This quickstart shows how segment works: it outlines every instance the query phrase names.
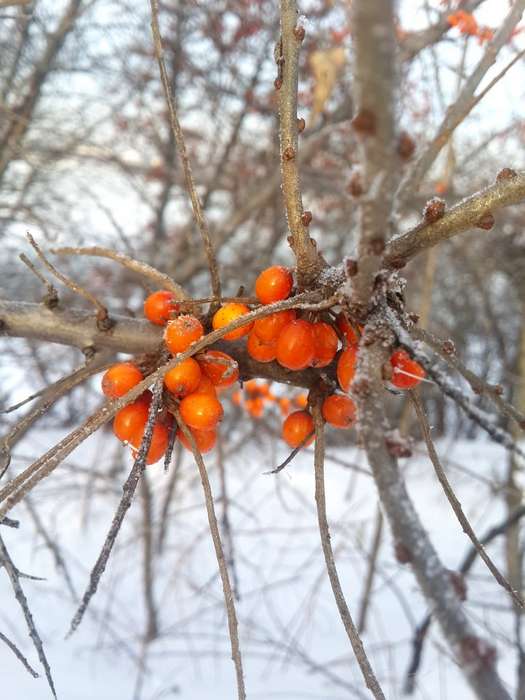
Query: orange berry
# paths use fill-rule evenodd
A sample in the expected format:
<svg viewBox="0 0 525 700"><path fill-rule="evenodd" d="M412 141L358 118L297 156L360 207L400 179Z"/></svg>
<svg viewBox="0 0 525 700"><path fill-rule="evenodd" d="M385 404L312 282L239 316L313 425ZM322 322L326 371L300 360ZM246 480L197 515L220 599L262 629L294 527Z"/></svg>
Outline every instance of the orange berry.
<svg viewBox="0 0 525 700"><path fill-rule="evenodd" d="M170 393L179 398L182 398L196 390L201 380L201 369L198 362L191 357L184 360L167 372L164 377L164 384Z"/></svg>
<svg viewBox="0 0 525 700"><path fill-rule="evenodd" d="M216 386L222 388L226 388L232 385L237 381L239 374L238 366L236 361L226 353L215 350L209 350L199 355L198 360L202 371L212 382Z"/></svg>
<svg viewBox="0 0 525 700"><path fill-rule="evenodd" d="M254 331L261 341L267 343L276 341L283 328L296 318L296 312L293 310L286 310L284 311L276 312L266 317L258 319L254 322Z"/></svg>
<svg viewBox="0 0 525 700"><path fill-rule="evenodd" d="M210 451L215 446L217 437L217 431L213 429L211 430L199 430L191 428L189 429L193 436L198 450L202 455ZM182 444L187 450L192 451L191 443L180 428L177 432L177 436Z"/></svg>
<svg viewBox="0 0 525 700"><path fill-rule="evenodd" d="M144 430L148 418L149 406L144 402L138 401L130 404L119 410L116 414L113 423L113 431L119 440L126 442L130 441L139 431Z"/></svg>
<svg viewBox="0 0 525 700"><path fill-rule="evenodd" d="M173 314L178 311L179 305L173 292L165 290L160 290L149 295L144 302L144 316L152 323L158 325L165 325L171 319Z"/></svg>
<svg viewBox="0 0 525 700"><path fill-rule="evenodd" d="M244 304L235 302L231 302L223 305L213 316L212 325L214 330L223 328L247 313L251 310ZM223 336L224 340L236 340L248 334L252 328L253 322L248 322L247 324L231 331L227 333Z"/></svg>
<svg viewBox="0 0 525 700"><path fill-rule="evenodd" d="M197 387L191 394L206 394L217 398L217 392L216 387L213 383L210 378L205 375L201 375L201 378Z"/></svg>
<svg viewBox="0 0 525 700"><path fill-rule="evenodd" d="M255 294L262 304L267 304L285 299L289 296L293 286L293 278L291 272L286 268L282 266L272 266L261 272L256 281L255 286Z"/></svg>
<svg viewBox="0 0 525 700"><path fill-rule="evenodd" d="M277 347L276 358L280 365L292 370L301 370L311 365L315 355L315 345L314 334L311 323L303 320L294 320L287 325L281 332L277 341Z"/></svg>
<svg viewBox="0 0 525 700"><path fill-rule="evenodd" d="M300 394L294 398L294 402L298 407L302 408L306 408L308 404L308 395L305 393L301 393L303 394Z"/></svg>
<svg viewBox="0 0 525 700"><path fill-rule="evenodd" d="M255 418L261 418L264 412L264 400L260 397L254 397L256 398L248 399L245 403L245 407L248 412L251 416Z"/></svg>
<svg viewBox="0 0 525 700"><path fill-rule="evenodd" d="M336 318L336 323L338 328L342 334L346 339L349 346L358 345L360 337L359 334L349 321L344 311L340 311Z"/></svg>
<svg viewBox="0 0 525 700"><path fill-rule="evenodd" d="M232 394L231 398L234 405L240 406L242 402L242 393L239 389Z"/></svg>
<svg viewBox="0 0 525 700"><path fill-rule="evenodd" d="M291 405L291 400L286 397L282 397L284 398L279 399L279 407L282 415L286 415L289 413Z"/></svg>
<svg viewBox="0 0 525 700"><path fill-rule="evenodd" d="M151 442L146 459L146 464L150 465L156 462L165 454L169 441L169 431L166 425L158 422L154 424ZM144 425L130 440L134 457L135 458L140 447L145 430Z"/></svg>
<svg viewBox="0 0 525 700"><path fill-rule="evenodd" d="M263 343L257 335L252 331L248 337L247 348L248 354L255 360L262 363L272 362L276 356L276 343Z"/></svg>
<svg viewBox="0 0 525 700"><path fill-rule="evenodd" d="M305 446L311 444L314 439L313 433L314 427L312 416L307 411L301 410L290 414L285 420L282 429L282 437L291 448L297 448L309 435L313 435L305 444Z"/></svg>
<svg viewBox="0 0 525 700"><path fill-rule="evenodd" d="M411 389L418 385L427 374L420 364L413 360L405 350L400 349L394 352L390 359L391 364L393 368L391 383L398 388L403 389ZM404 372L415 376L407 376Z"/></svg>
<svg viewBox="0 0 525 700"><path fill-rule="evenodd" d="M193 393L183 399L180 404L180 411L183 421L191 428L202 430L210 430L214 428L221 419L223 415L223 409L221 403L216 397L206 393Z"/></svg>
<svg viewBox="0 0 525 700"><path fill-rule="evenodd" d="M252 379L243 383L243 389L249 393L254 393L258 392L259 384L257 380L256 379Z"/></svg>
<svg viewBox="0 0 525 700"><path fill-rule="evenodd" d="M204 335L204 330L200 321L194 315L183 314L168 323L164 333L164 341L169 351L174 355L178 353L183 352L193 343L199 340Z"/></svg>
<svg viewBox="0 0 525 700"><path fill-rule="evenodd" d="M338 337L332 326L325 322L320 321L312 324L314 336L315 350L315 355L311 366L319 368L325 367L331 363L337 353L338 343Z"/></svg>
<svg viewBox="0 0 525 700"><path fill-rule="evenodd" d="M357 346L351 346L344 350L343 350L339 357L337 364L337 376L341 389L345 392L349 390L355 374L357 363Z"/></svg>
<svg viewBox="0 0 525 700"><path fill-rule="evenodd" d="M143 380L143 374L136 365L130 362L125 362L116 364L109 368L102 377L102 390L105 395L110 398L117 398L123 396L131 389Z"/></svg>
<svg viewBox="0 0 525 700"><path fill-rule="evenodd" d="M356 420L356 407L354 403L349 397L336 394L326 397L322 406L322 414L327 423L337 428L350 428Z"/></svg>

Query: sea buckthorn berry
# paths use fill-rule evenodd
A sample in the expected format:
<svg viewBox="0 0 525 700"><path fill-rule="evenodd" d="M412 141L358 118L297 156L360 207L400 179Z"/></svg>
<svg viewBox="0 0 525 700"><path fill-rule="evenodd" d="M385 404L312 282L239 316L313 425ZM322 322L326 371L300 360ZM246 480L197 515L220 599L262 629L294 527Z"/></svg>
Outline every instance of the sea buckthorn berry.
<svg viewBox="0 0 525 700"><path fill-rule="evenodd" d="M171 291L165 290L160 290L149 295L144 302L144 316L152 323L158 325L165 325L172 317L173 313L178 312L179 305L176 301L175 295Z"/></svg>
<svg viewBox="0 0 525 700"><path fill-rule="evenodd" d="M191 394L205 394L217 397L216 385L214 385L210 378L205 375L201 375L200 381L196 389Z"/></svg>
<svg viewBox="0 0 525 700"><path fill-rule="evenodd" d="M276 358L280 365L292 370L301 370L310 366L315 356L315 341L314 334L311 323L300 319L290 322L281 332L277 341L277 349Z"/></svg>
<svg viewBox="0 0 525 700"><path fill-rule="evenodd" d="M279 399L279 408L282 415L285 416L290 412L291 407L291 403L290 399L286 397L283 397Z"/></svg>
<svg viewBox="0 0 525 700"><path fill-rule="evenodd" d="M212 430L222 418L223 414L223 409L221 404L215 396L207 393L193 393L183 399L180 404L180 411L183 421L191 428L202 430Z"/></svg>
<svg viewBox="0 0 525 700"><path fill-rule="evenodd" d="M325 420L331 425L336 428L342 429L349 428L354 424L356 417L356 407L354 403L348 396L334 394L327 397L324 401L322 407L322 414Z"/></svg>
<svg viewBox="0 0 525 700"><path fill-rule="evenodd" d="M255 360L262 363L272 362L276 356L276 343L265 343L252 331L248 337L247 348L248 354Z"/></svg>
<svg viewBox="0 0 525 700"><path fill-rule="evenodd" d="M168 323L164 333L164 341L169 351L173 354L177 354L185 351L193 343L199 340L204 335L204 330L200 321L194 315L183 314Z"/></svg>
<svg viewBox="0 0 525 700"><path fill-rule="evenodd" d="M244 304L236 302L231 302L224 305L213 315L212 325L214 330L223 328L247 313L251 310ZM248 322L247 324L231 331L227 333L223 336L224 340L236 340L248 334L253 326L253 322Z"/></svg>
<svg viewBox="0 0 525 700"><path fill-rule="evenodd" d="M289 296L293 286L293 278L291 272L286 268L282 266L272 266L262 271L257 278L255 285L255 292L257 297L262 304L268 304L285 299Z"/></svg>
<svg viewBox="0 0 525 700"><path fill-rule="evenodd" d="M164 383L169 392L178 398L182 398L195 391L199 385L201 378L201 369L198 362L191 357L184 360L167 372L164 377Z"/></svg>
<svg viewBox="0 0 525 700"><path fill-rule="evenodd" d="M252 417L257 419L262 417L264 413L264 401L262 397L260 396L246 400L245 404L245 408Z"/></svg>
<svg viewBox="0 0 525 700"><path fill-rule="evenodd" d="M293 310L286 310L284 311L276 312L264 318L257 319L254 324L253 330L262 342L269 343L277 340L278 336L285 326L296 318L296 312Z"/></svg>
<svg viewBox="0 0 525 700"><path fill-rule="evenodd" d="M130 362L116 364L109 368L102 377L102 390L105 395L110 398L117 398L123 396L131 389L143 380L143 374L136 365Z"/></svg>
<svg viewBox="0 0 525 700"><path fill-rule="evenodd" d="M197 357L202 371L212 382L215 386L222 389L233 385L238 379L239 375L238 364L232 357L223 352L215 350L208 350Z"/></svg>
<svg viewBox="0 0 525 700"><path fill-rule="evenodd" d="M331 363L337 353L338 343L338 337L332 326L325 322L320 321L312 324L314 336L315 354L312 364L313 367L320 368L325 367Z"/></svg>
<svg viewBox="0 0 525 700"><path fill-rule="evenodd" d="M308 394L304 393L300 393L302 394L297 395L293 400L296 406L303 409L307 407L308 403Z"/></svg>
<svg viewBox="0 0 525 700"><path fill-rule="evenodd" d="M126 406L116 413L113 423L113 431L119 440L125 442L129 441L145 427L148 417L149 407L145 402L137 401Z"/></svg>
<svg viewBox="0 0 525 700"><path fill-rule="evenodd" d="M391 383L398 388L403 389L411 389L418 385L426 375L425 370L417 362L413 360L405 350L400 349L394 352L390 359L391 364L394 369L392 374Z"/></svg>
<svg viewBox="0 0 525 700"><path fill-rule="evenodd" d="M338 328L350 346L354 345L358 345L360 336L356 329L352 325L349 321L345 313L342 311L336 316L336 323Z"/></svg>
<svg viewBox="0 0 525 700"><path fill-rule="evenodd" d="M217 437L217 431L213 429L205 431L188 428L192 434L198 450L202 455L208 452L215 446ZM191 443L184 433L179 429L177 432L177 436L181 443L187 450L192 451Z"/></svg>
<svg viewBox="0 0 525 700"><path fill-rule="evenodd" d="M355 374L357 362L357 349L354 345L342 351L337 363L337 378L341 389L345 392L349 390Z"/></svg>
<svg viewBox="0 0 525 700"><path fill-rule="evenodd" d="M312 416L307 411L302 410L291 413L283 422L282 433L282 437L291 448L297 448L308 438L304 446L311 444L314 439L314 426Z"/></svg>
<svg viewBox="0 0 525 700"><path fill-rule="evenodd" d="M169 441L169 431L166 425L162 423L156 422L153 427L151 443L146 456L146 464L150 465L158 461L165 454ZM145 430L144 425L130 440L134 457L136 457L140 447Z"/></svg>

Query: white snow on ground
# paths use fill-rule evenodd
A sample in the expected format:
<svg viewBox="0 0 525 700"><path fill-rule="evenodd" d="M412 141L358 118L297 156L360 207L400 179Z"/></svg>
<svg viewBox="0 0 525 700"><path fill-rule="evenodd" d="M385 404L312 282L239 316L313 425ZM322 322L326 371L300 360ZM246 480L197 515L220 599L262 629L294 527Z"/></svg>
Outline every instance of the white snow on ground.
<svg viewBox="0 0 525 700"><path fill-rule="evenodd" d="M248 698L264 700L334 700L351 697L367 697L330 682L324 674L314 671L317 664L362 689L362 683L336 610L321 558L313 498L312 453L301 455L278 476L262 475L286 454L281 446L274 458L270 446L238 450L226 459L231 518L241 597L238 607ZM144 614L141 573L142 549L135 535L141 516L140 500L136 498L90 613L72 639L63 640L75 606L50 555L37 535L23 504L10 513L21 520L21 530L1 529L16 565L24 572L46 577L46 582L22 581L38 627L44 638L59 697L68 700L132 700L138 671L130 656L138 652ZM236 697L222 596L195 468L188 457L182 469L181 497L175 500L168 543L158 564L155 593L160 611L161 638L151 645L141 699L226 700ZM64 465L36 489L34 502L47 528L60 544L78 591L83 590L119 497L118 489L107 485L124 482L124 471L117 482L96 479L91 509L85 510L87 476ZM419 621L427 610L409 571L394 562L390 540L384 540L370 621L364 640L388 698L402 698L402 680L409 657L412 621ZM328 508L340 573L351 611L357 616L372 535L376 501L370 477L329 462L326 469ZM498 447L485 442L453 444L441 441L439 448L459 497L479 535L503 517L501 503L484 480L502 474L508 455ZM446 503L428 460L419 454L401 464L422 519L447 567L458 566L470 544ZM472 621L487 624L500 653L499 670L511 685L516 662L505 639L512 636L512 618L501 610L509 607L508 599L478 562L470 578L468 609ZM473 697L451 660L438 651L440 637L433 625L420 674L416 698L459 698L467 700ZM31 678L7 648L0 644L0 680L3 698L39 700L51 697L44 680ZM6 576L0 572L0 629L18 643L38 671L38 661ZM69 459L69 465L107 474L118 446L106 435L95 435ZM168 479L159 464L149 470L156 505L161 499ZM48 431L32 433L32 451L39 454L56 436ZM340 459L365 467L364 456L355 449L329 451ZM215 494L219 488L214 456L208 458ZM489 549L499 562L503 544L500 539ZM13 464L17 471L28 462L19 456Z"/></svg>

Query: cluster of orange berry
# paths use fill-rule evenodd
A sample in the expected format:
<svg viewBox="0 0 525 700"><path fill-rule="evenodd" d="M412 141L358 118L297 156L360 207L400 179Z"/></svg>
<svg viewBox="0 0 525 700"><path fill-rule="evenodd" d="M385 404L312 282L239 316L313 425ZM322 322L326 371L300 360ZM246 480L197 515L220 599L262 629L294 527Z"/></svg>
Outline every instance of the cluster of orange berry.
<svg viewBox="0 0 525 700"><path fill-rule="evenodd" d="M229 342L247 336L247 352L256 362L264 363L276 360L281 366L293 371L326 367L336 360L336 375L342 393L333 393L324 399L321 412L326 422L337 428L349 428L355 423L357 407L348 395L356 370L360 328L353 327L343 310L335 317L335 321L299 317L295 309L278 311L229 331L222 337ZM148 464L158 461L166 451L173 422L169 400L175 401L183 421L192 433L199 451L205 453L215 446L217 426L223 415L223 409L217 393L236 383L239 373L236 361L224 352L208 349L182 361L165 374L164 383L168 398L155 421L152 440L147 457ZM144 304L144 314L150 322L165 327L164 342L169 352L174 355L184 352L204 335L204 327L196 316L180 312L180 303L170 291L162 290L149 295ZM285 418L281 435L290 447L295 448L308 444L313 438L313 420L308 408L308 398L304 395L296 405L300 408L290 413L290 401L285 405L271 393L267 385L247 382L249 397L243 402L241 397L234 395L255 418L262 415L266 401L277 400ZM139 399L122 409L116 414L113 427L116 435L136 452L140 446L147 422L152 393L145 391ZM293 280L290 270L281 266L273 266L263 271L256 280L255 290L258 300L264 305L287 299L292 292ZM103 393L110 398L117 398L124 395L144 378L141 369L133 362L115 364L105 374L102 380ZM401 390L411 388L420 382L426 372L401 348L391 355L392 374L390 382ZM213 329L224 328L250 311L248 305L238 302L229 302L220 307L212 318ZM176 434L185 448L192 449L180 427Z"/></svg>
<svg viewBox="0 0 525 700"><path fill-rule="evenodd" d="M259 419L264 415L266 408L273 406L279 409L282 416L286 417L293 408L306 408L308 401L308 395L305 393L300 393L294 397L280 396L273 392L268 382L253 379L243 383L242 389L235 391L232 395L232 402L236 405L244 409L252 418Z"/></svg>

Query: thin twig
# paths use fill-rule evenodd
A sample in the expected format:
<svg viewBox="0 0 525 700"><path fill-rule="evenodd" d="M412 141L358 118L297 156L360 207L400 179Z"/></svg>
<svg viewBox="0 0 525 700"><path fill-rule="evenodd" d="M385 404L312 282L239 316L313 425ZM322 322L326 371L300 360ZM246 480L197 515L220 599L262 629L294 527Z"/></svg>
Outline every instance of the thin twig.
<svg viewBox="0 0 525 700"><path fill-rule="evenodd" d="M20 259L46 288L47 290L46 294L43 300L44 305L50 308L54 308L58 303L59 299L56 289L37 269L28 257L23 252L19 256Z"/></svg>
<svg viewBox="0 0 525 700"><path fill-rule="evenodd" d="M31 245L44 264L55 277L67 287L90 302L97 309L97 327L102 331L106 331L110 329L113 324L109 317L107 309L94 295L79 284L68 277L58 270L51 264L43 253L31 234L27 231L26 235Z"/></svg>
<svg viewBox="0 0 525 700"><path fill-rule="evenodd" d="M181 418L180 412L175 408L174 414L181 430L190 444L199 472L204 493L208 521L214 547L223 589L231 645L232 657L236 673L238 700L246 700L246 695L241 654L238 631L238 623L233 594L216 515L211 487L203 458L197 447L193 435Z"/></svg>
<svg viewBox="0 0 525 700"><path fill-rule="evenodd" d="M44 649L43 644L35 624L25 595L19 580L20 575L12 560L1 536L0 537L0 560L3 564L11 583L17 600L22 610L28 628L29 634L32 640L40 661L44 669L48 683L54 697L56 698L56 692L49 664Z"/></svg>
<svg viewBox="0 0 525 700"><path fill-rule="evenodd" d="M430 613L417 625L412 644L412 657L407 670L404 687L405 694L413 694L415 687L416 675L419 669L421 662L424 643L432 618L432 614ZM521 518L525 516L525 504L510 514L507 518L498 525L494 526L482 537L480 541L483 546L487 545L498 536L506 533L508 529L517 523ZM464 576L468 574L474 563L479 553L476 547L473 544L459 568L459 572Z"/></svg>
<svg viewBox="0 0 525 700"><path fill-rule="evenodd" d="M371 666L362 642L347 605L338 575L333 553L327 516L324 477L325 443L324 434L324 420L322 416L320 399L314 402L312 410L316 435L314 457L315 481L315 497L321 541L328 575L338 610L346 632L359 665L366 684L374 697L384 700L385 696Z"/></svg>
<svg viewBox="0 0 525 700"><path fill-rule="evenodd" d="M296 456L309 442L311 438L315 435L315 431L306 436L297 447L294 448L283 462L273 469L269 471L263 473L263 475L269 475L278 473L288 466L293 460Z"/></svg>
<svg viewBox="0 0 525 700"><path fill-rule="evenodd" d="M161 272L150 265L141 261L136 260L127 255L99 246L91 247L64 247L51 249L52 253L58 255L72 255L101 257L110 259L141 276L152 280L162 288L173 292L177 299L189 301L188 296L181 286L176 283L169 275Z"/></svg>
<svg viewBox="0 0 525 700"><path fill-rule="evenodd" d="M411 390L410 398L415 410L430 459L434 467L435 473L454 512L464 531L470 539L473 545L477 550L480 557L485 563L499 585L509 592L514 601L519 607L523 608L525 604L518 592L512 589L510 584L496 566L483 547L466 516L458 499L455 494L438 457L431 435L430 427L417 392Z"/></svg>
<svg viewBox="0 0 525 700"><path fill-rule="evenodd" d="M157 381L153 390L153 397L150 405L147 422L141 444L128 477L123 487L123 494L114 516L109 530L99 555L90 575L90 581L77 610L71 622L67 637L71 636L78 627L89 604L97 589L126 514L130 506L139 481L145 470L147 454L150 446L158 409L160 405L162 396L162 381Z"/></svg>
<svg viewBox="0 0 525 700"><path fill-rule="evenodd" d="M373 539L368 561L368 568L364 586L360 609L358 616L358 622L357 627L359 634L363 634L366 628L367 616L371 599L371 595L377 564L378 557L381 545L383 528L383 516L380 508L378 506L375 521L375 525Z"/></svg>
<svg viewBox="0 0 525 700"><path fill-rule="evenodd" d="M4 642L11 650L23 665L33 678L38 678L39 674L33 669L29 663L26 658L14 643L1 632L0 633L0 640Z"/></svg>
<svg viewBox="0 0 525 700"><path fill-rule="evenodd" d="M194 218L201 234L207 258L213 295L218 299L221 295L221 286L218 266L213 245L211 241L209 229L194 182L190 163L181 126L179 121L174 97L171 88L171 82L166 68L159 24L159 7L158 0L150 0L151 12L152 19L151 24L154 42L155 53L159 66L161 81L163 86L168 109L171 128L181 159L184 172L186 187L190 196Z"/></svg>
<svg viewBox="0 0 525 700"><path fill-rule="evenodd" d="M444 342L428 331L421 328L416 327L409 332L416 340L422 340L438 354L448 364L461 374L476 394L486 396L495 404L502 414L513 419L522 430L525 430L525 415L514 406L501 397L501 387L498 385L493 385L486 382L466 367L455 353L452 354L444 350Z"/></svg>
<svg viewBox="0 0 525 700"><path fill-rule="evenodd" d="M298 24L297 0L281 0L280 10L281 35L276 51L276 60L278 67L278 77L276 82L279 104L279 128L282 189L291 238L290 243L296 257L297 267L297 277L299 289L308 288L316 278L325 263L318 254L316 245L309 235L308 221L305 223L298 167L298 128L297 113L298 69L300 48L305 29Z"/></svg>

